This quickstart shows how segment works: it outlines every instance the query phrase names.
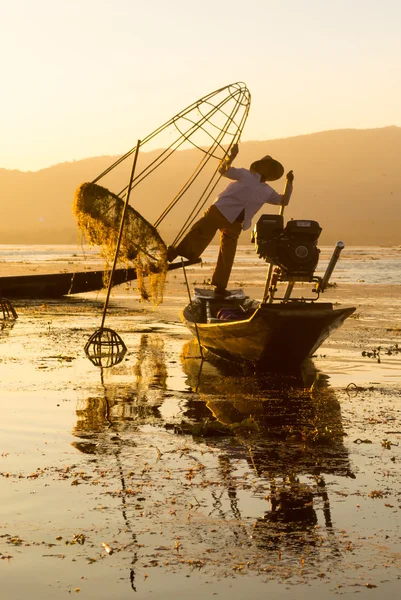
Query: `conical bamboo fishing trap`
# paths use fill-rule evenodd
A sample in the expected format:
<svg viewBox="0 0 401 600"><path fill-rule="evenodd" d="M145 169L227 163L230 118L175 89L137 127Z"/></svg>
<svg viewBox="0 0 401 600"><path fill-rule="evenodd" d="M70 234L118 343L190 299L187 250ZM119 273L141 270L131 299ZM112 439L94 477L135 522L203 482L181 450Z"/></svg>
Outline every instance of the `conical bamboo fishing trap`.
<svg viewBox="0 0 401 600"><path fill-rule="evenodd" d="M14 320L18 318L18 315L10 301L6 298L1 298L0 296L0 320Z"/></svg>
<svg viewBox="0 0 401 600"><path fill-rule="evenodd" d="M132 169L128 184L116 193L107 189L118 181L117 170L127 180L125 166L131 163L133 155L138 158L139 143L116 161L91 182L80 185L75 194L74 210L80 230L89 244L99 246L106 263L110 263L114 253L115 261L110 277L112 278L117 261L136 268L140 295L143 300L151 299L154 304L162 302L167 269L166 245L162 238L162 228L170 238L172 230L175 236L171 243L176 245L182 238L205 207L221 177L218 171L220 162L239 140L249 112L251 96L244 83L238 82L219 89L201 98L177 114L142 140L139 167ZM157 206L163 206L161 214L155 214L155 198L144 191L147 181L161 178L157 194L163 195L162 201L158 198ZM184 167L173 158L177 150L191 149L191 159ZM130 194L135 188L135 209L128 205ZM171 193L173 183L177 184L176 192ZM100 180L106 182L105 186L98 185Z"/></svg>

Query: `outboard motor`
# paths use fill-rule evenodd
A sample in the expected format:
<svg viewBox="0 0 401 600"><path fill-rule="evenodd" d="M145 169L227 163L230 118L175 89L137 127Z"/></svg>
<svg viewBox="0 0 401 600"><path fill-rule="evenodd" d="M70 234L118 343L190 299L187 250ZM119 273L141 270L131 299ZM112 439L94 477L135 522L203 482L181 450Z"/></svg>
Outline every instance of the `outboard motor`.
<svg viewBox="0 0 401 600"><path fill-rule="evenodd" d="M322 230L317 221L309 220L290 220L284 228L283 215L266 214L261 216L254 228L251 241L255 243L255 249L259 257L280 267L286 277L307 277L311 279L317 266L320 251L317 247L317 242Z"/></svg>

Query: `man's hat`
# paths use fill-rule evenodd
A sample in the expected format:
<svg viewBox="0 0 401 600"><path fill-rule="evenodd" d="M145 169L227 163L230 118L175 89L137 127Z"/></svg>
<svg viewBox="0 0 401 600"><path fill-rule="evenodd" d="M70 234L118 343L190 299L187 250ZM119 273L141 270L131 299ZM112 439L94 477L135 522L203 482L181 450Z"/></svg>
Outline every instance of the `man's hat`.
<svg viewBox="0 0 401 600"><path fill-rule="evenodd" d="M280 179L284 173L284 167L277 161L268 155L261 159L252 163L250 169L257 172L262 176L268 181L274 181Z"/></svg>

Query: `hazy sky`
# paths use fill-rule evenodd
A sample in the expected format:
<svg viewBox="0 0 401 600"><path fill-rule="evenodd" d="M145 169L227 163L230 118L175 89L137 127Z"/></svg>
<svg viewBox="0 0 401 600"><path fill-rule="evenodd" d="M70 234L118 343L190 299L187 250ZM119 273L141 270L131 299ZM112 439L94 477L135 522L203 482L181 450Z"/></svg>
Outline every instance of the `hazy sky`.
<svg viewBox="0 0 401 600"><path fill-rule="evenodd" d="M35 170L61 162L108 154L121 154L182 109L204 95L232 82L245 81L252 95L252 105L242 140L263 140L342 128L371 128L401 124L401 2L397 0L245 0L188 2L181 0L0 0L1 103L0 120L0 168Z"/></svg>

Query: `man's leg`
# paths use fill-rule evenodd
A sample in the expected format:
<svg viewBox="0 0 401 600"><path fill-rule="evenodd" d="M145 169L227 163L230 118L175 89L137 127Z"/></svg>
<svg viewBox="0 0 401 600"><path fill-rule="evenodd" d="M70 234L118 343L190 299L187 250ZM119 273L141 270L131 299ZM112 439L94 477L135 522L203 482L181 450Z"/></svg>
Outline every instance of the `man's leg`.
<svg viewBox="0 0 401 600"><path fill-rule="evenodd" d="M216 286L216 291L224 291L227 286L235 256L237 246L238 238L242 230L242 222L236 221L227 227L221 228L220 247L217 263L212 278L212 285Z"/></svg>
<svg viewBox="0 0 401 600"><path fill-rule="evenodd" d="M190 260L195 260L200 257L203 252L210 243L217 231L220 227L223 219L225 223L229 223L213 204L204 214L204 216L195 223L180 243L175 247L169 246L167 257L170 262L178 256L182 256Z"/></svg>

